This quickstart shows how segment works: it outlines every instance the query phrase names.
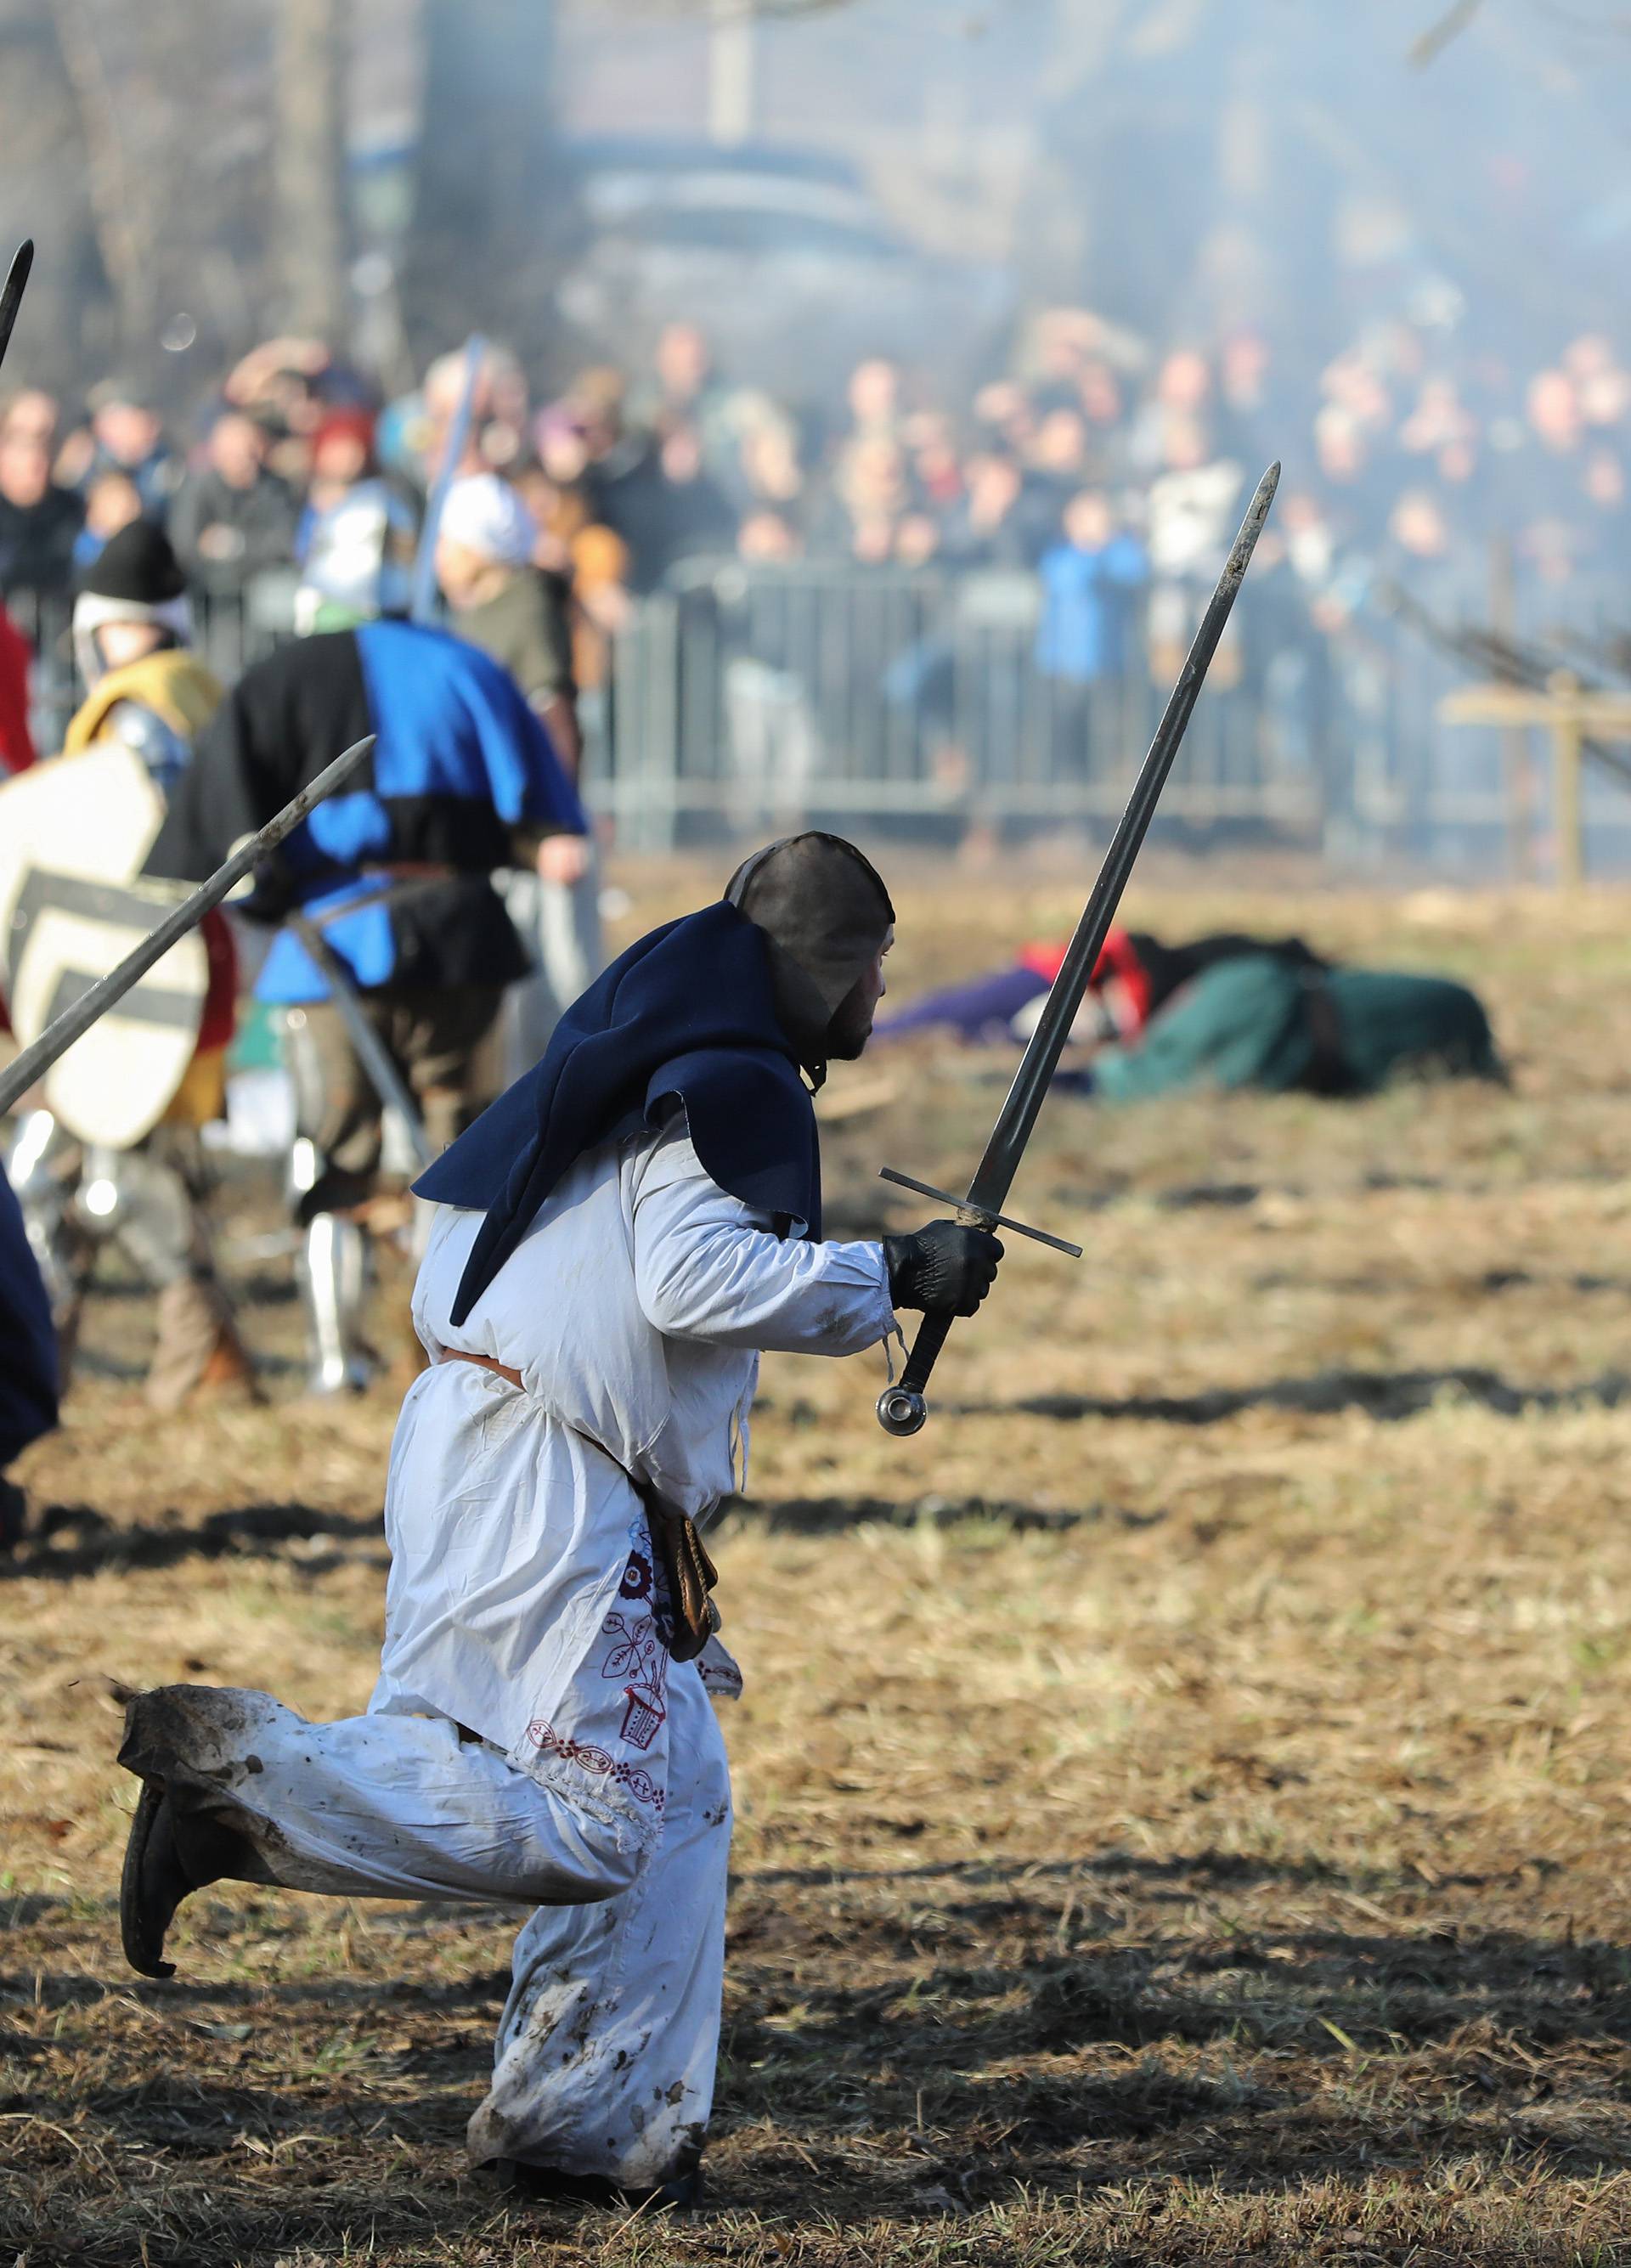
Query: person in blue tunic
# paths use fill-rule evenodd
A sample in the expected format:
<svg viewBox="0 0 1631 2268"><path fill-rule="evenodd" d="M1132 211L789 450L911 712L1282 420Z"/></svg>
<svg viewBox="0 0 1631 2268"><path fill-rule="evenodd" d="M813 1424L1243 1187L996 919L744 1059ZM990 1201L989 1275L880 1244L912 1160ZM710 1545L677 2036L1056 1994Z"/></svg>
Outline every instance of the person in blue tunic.
<svg viewBox="0 0 1631 2268"><path fill-rule="evenodd" d="M528 962L491 879L496 869L530 865L548 876L565 841L575 854L588 823L542 724L504 668L473 645L432 627L380 618L289 643L246 673L203 735L147 865L151 874L201 880L349 745L371 732L378 737L371 759L345 792L327 799L286 842L240 910L277 928L255 983L256 998L281 1010L297 1104L297 1220L306 1233L302 1280L317 1393L362 1387L371 1366L358 1325L366 1249L358 1212L374 1193L381 1157L382 1108L303 932L314 927L359 995L369 1020L417 1101L432 1147L446 1147L483 1106L482 1049L508 985L525 974Z"/></svg>
<svg viewBox="0 0 1631 2268"><path fill-rule="evenodd" d="M57 1421L58 1372L56 1342L48 1297L26 1231L20 1208L4 1171L0 1168L0 1550L9 1550L21 1536L24 1515L23 1491L6 1474L11 1464L31 1443L54 1428Z"/></svg>

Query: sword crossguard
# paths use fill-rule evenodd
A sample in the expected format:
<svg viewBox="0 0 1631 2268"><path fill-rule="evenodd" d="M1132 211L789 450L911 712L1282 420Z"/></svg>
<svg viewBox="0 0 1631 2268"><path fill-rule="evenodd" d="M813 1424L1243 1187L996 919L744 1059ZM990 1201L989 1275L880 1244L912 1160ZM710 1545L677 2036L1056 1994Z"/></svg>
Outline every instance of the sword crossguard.
<svg viewBox="0 0 1631 2268"><path fill-rule="evenodd" d="M1002 1227L1077 1259L1083 1257L1083 1248L1008 1217L970 1203L966 1197L960 1197L886 1167L879 1171L882 1179L950 1206L965 1225L991 1229ZM920 1417L917 1425L905 1429L915 1432L923 1421Z"/></svg>

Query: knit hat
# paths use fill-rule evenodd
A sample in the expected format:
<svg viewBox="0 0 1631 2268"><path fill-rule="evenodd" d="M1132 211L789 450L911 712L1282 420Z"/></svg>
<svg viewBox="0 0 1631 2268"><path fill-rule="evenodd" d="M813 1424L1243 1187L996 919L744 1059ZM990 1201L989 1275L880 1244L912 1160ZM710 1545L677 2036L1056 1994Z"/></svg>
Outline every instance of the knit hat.
<svg viewBox="0 0 1631 2268"><path fill-rule="evenodd" d="M448 489L437 533L495 564L509 567L524 566L531 561L539 536L538 526L516 490L496 474L487 473L458 478Z"/></svg>
<svg viewBox="0 0 1631 2268"><path fill-rule="evenodd" d="M187 644L193 628L185 576L172 546L161 530L144 519L137 519L113 535L81 576L71 625L76 654L87 684L96 683L102 667L95 635L105 624L151 622L165 630L176 644Z"/></svg>
<svg viewBox="0 0 1631 2268"><path fill-rule="evenodd" d="M364 453L365 469L372 469L374 458L376 420L365 405L339 405L325 411L312 432L310 446L314 463L319 463L326 446L336 441L350 441Z"/></svg>
<svg viewBox="0 0 1631 2268"><path fill-rule="evenodd" d="M164 532L148 521L138 518L113 535L79 578L80 593L124 604L128 609L118 619L148 619L152 609L185 596L187 581L175 553ZM111 613L103 612L100 620L115 619Z"/></svg>

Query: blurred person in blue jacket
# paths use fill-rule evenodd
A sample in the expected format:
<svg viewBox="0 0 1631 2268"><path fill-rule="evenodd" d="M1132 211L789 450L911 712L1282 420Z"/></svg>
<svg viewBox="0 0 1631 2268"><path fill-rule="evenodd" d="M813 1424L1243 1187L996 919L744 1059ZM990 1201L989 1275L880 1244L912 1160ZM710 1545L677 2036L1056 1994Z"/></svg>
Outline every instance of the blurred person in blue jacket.
<svg viewBox="0 0 1631 2268"><path fill-rule="evenodd" d="M1037 668L1049 685L1052 747L1056 770L1068 777L1086 776L1094 732L1103 729L1100 689L1121 684L1127 674L1130 627L1137 600L1150 578L1148 556L1140 539L1118 526L1111 500L1100 490L1083 489L1065 507L1062 540L1043 554L1037 571L1043 589L1043 608L1035 650Z"/></svg>

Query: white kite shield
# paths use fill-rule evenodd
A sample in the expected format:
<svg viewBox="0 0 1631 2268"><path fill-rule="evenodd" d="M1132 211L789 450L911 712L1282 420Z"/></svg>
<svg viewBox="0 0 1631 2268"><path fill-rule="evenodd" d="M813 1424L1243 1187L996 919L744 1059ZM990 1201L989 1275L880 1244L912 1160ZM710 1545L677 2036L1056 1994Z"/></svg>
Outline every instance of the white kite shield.
<svg viewBox="0 0 1631 2268"><path fill-rule="evenodd" d="M93 747L83 754L44 762L0 788L0 969L15 1037L26 1046L122 960L186 894L185 887L142 878L139 872L163 821L164 802L140 759L126 748ZM86 1142L128 1149L152 1130L174 1096L196 1049L208 982L207 948L196 930L188 934L47 1071L45 1103L71 1133Z"/></svg>

